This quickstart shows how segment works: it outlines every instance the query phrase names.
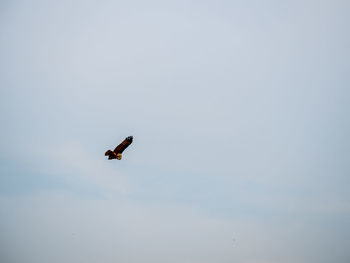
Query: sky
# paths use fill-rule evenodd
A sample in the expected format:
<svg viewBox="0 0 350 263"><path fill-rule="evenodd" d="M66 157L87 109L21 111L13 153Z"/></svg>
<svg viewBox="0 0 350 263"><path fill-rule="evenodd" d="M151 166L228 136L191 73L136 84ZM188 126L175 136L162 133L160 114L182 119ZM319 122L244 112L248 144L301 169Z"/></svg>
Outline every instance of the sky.
<svg viewBox="0 0 350 263"><path fill-rule="evenodd" d="M62 263L158 262L177 263L296 263L350 262L350 194L349 189L350 177L350 70L349 1L321 0L175 1L82 1L6 0L0 2L0 115L1 129L0 152L0 260L5 263ZM134 143L124 152L122 161L108 161L104 155L106 150L112 149L129 135L134 135Z"/></svg>

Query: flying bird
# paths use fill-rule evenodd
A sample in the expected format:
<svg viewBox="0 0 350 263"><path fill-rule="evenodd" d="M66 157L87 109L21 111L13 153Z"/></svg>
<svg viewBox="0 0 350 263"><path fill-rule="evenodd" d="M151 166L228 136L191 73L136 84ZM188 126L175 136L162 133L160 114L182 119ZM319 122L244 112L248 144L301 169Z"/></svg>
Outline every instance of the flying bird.
<svg viewBox="0 0 350 263"><path fill-rule="evenodd" d="M115 159L121 160L122 158L122 152L131 144L133 140L133 136L127 136L124 141L119 144L113 151L110 150L106 151L105 156L108 156L108 160Z"/></svg>

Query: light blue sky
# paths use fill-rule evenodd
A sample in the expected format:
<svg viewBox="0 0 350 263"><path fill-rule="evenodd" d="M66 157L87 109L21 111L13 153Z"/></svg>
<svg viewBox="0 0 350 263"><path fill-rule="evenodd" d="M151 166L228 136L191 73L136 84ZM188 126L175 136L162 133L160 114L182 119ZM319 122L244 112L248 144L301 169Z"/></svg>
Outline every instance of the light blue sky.
<svg viewBox="0 0 350 263"><path fill-rule="evenodd" d="M31 1L2 1L0 5L0 119L1 123L0 230L0 253L2 261L11 263L112 262L222 263L229 262L256 263L296 263L349 262L350 223L350 139L350 61L350 5L348 1L273 1L50 1L35 0ZM112 149L128 135L134 135L134 143L126 150L122 161L107 161L103 154L108 149Z"/></svg>

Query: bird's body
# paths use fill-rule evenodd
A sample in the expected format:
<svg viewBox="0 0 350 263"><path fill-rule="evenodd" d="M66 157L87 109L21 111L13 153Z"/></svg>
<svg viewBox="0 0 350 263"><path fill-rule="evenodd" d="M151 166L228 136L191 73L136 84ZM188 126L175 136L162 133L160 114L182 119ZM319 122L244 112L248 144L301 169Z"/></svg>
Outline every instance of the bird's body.
<svg viewBox="0 0 350 263"><path fill-rule="evenodd" d="M133 140L133 136L130 136L128 137L113 150L115 151L108 150L107 152L106 150L105 156L108 156L108 160L115 159L121 160L122 158L122 152L131 144Z"/></svg>

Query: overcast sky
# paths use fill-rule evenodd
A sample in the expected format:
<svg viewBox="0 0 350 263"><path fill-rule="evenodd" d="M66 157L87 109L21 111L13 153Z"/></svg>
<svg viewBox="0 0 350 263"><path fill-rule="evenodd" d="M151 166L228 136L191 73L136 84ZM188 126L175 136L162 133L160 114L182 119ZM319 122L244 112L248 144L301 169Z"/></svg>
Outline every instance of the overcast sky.
<svg viewBox="0 0 350 263"><path fill-rule="evenodd" d="M232 263L307 263L350 262L350 195L349 191L350 177L350 2L338 0L158 1L83 1L5 0L0 3L0 111L1 130L0 153L0 260L5 263L116 263ZM108 149L112 149L128 135L134 135L134 143L124 152L122 161L107 161L103 153Z"/></svg>

